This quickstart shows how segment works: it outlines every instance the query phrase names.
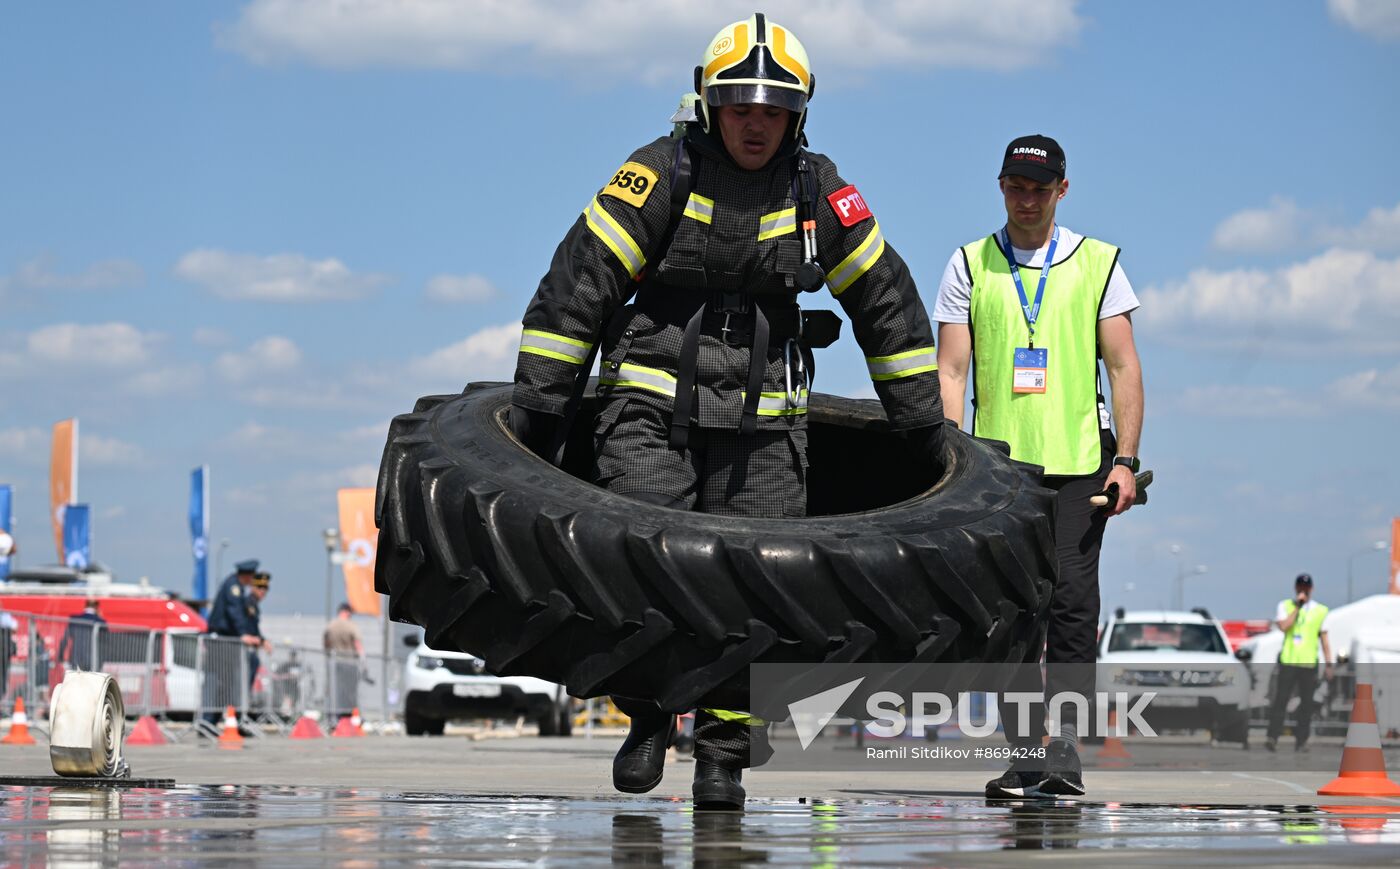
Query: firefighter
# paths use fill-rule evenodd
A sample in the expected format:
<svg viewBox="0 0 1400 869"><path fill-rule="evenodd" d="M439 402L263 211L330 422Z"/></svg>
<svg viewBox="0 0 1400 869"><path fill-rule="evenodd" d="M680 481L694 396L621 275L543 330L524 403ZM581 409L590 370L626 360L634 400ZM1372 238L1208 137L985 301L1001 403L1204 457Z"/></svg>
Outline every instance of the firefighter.
<svg viewBox="0 0 1400 869"><path fill-rule="evenodd" d="M760 13L720 30L696 67L694 117L678 113L682 132L641 147L609 179L566 234L525 314L510 423L521 443L556 461L596 354L600 354L593 480L612 492L671 508L744 517L803 517L806 512L806 414L814 350L836 341L841 321L832 311L801 311L799 295L826 287L850 318L877 393L895 430L905 432L916 450L936 461L943 419L933 334L914 282L856 187L842 179L830 159L805 150L804 122L815 83L803 45L792 32ZM762 723L739 712L703 709L696 714L694 796L697 806L742 808L741 769L767 758ZM631 729L613 765L614 785L623 792L644 793L660 783L666 749L675 736L675 718L649 701L613 698L631 718Z"/></svg>

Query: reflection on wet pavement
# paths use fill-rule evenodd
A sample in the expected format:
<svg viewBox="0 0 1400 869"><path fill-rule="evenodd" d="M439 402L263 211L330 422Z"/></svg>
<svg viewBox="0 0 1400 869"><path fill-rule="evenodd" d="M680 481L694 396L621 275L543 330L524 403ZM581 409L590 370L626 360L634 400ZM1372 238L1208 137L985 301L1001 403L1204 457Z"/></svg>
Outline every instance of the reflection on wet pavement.
<svg viewBox="0 0 1400 869"><path fill-rule="evenodd" d="M918 863L1005 864L1011 856L1003 853L1078 849L1077 862L1182 864L1202 862L1181 849L1201 849L1233 864L1351 865L1395 861L1400 855L1400 805L1344 806L1173 806L1081 802L991 803L930 798L858 799L837 802L751 801L747 813L694 812L686 801L671 799L569 799L386 791L369 789L270 787L186 787L124 790L9 786L0 788L0 864L75 867L162 861L332 862L353 865L447 861L486 865L529 863L611 863L636 866L731 866L753 864L821 866Z"/></svg>

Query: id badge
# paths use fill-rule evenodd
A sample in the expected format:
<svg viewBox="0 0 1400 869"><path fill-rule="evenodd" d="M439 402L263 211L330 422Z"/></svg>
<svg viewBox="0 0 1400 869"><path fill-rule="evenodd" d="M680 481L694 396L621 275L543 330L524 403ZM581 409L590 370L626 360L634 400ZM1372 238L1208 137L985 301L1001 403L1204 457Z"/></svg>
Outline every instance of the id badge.
<svg viewBox="0 0 1400 869"><path fill-rule="evenodd" d="M1048 351L1044 348L1016 348L1014 352L1013 375L1013 393L1046 393L1046 381L1048 365Z"/></svg>

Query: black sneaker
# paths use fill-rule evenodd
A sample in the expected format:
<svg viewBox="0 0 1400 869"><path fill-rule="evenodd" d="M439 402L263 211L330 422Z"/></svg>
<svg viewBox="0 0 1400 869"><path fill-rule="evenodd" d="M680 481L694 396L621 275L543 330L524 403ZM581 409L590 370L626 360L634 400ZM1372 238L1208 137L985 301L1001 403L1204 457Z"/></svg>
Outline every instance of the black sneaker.
<svg viewBox="0 0 1400 869"><path fill-rule="evenodd" d="M1087 793L1082 779L1082 765L1076 750L1069 742L1061 739L1052 739L1047 748L1045 761L1046 777L1039 787L1040 795L1061 796L1081 796Z"/></svg>
<svg viewBox="0 0 1400 869"><path fill-rule="evenodd" d="M984 792L987 799L1017 799L1040 796L1039 788L1046 775L1043 770L1033 769L1032 765L1039 766L1043 763L1034 763L1028 759L1016 759L1011 765L999 778L987 782Z"/></svg>
<svg viewBox="0 0 1400 869"><path fill-rule="evenodd" d="M1270 737L1265 740L1265 746L1266 750L1272 753L1277 751L1277 738Z"/></svg>

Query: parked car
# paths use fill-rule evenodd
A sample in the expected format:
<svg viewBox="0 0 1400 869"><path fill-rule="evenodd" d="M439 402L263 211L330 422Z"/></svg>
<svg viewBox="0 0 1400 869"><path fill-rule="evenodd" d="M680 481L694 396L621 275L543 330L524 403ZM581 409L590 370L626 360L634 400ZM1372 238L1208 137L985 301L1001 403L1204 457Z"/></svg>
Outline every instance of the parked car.
<svg viewBox="0 0 1400 869"><path fill-rule="evenodd" d="M469 654L433 650L412 636L405 641L415 647L406 661L404 714L405 730L410 735L441 735L448 721L527 717L536 724L541 736L569 736L572 729L572 700L561 685L528 676L496 676L487 672L484 661Z"/></svg>
<svg viewBox="0 0 1400 869"><path fill-rule="evenodd" d="M1142 717L1154 729L1209 729L1213 740L1248 744L1248 705L1250 682L1247 667L1236 658L1221 624L1202 608L1189 612L1155 611L1127 612L1117 609L1101 633L1097 670L1097 690L1111 694L1127 693L1130 705L1146 692L1156 693Z"/></svg>

